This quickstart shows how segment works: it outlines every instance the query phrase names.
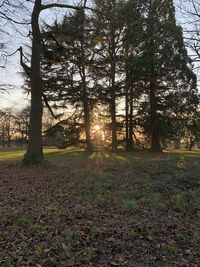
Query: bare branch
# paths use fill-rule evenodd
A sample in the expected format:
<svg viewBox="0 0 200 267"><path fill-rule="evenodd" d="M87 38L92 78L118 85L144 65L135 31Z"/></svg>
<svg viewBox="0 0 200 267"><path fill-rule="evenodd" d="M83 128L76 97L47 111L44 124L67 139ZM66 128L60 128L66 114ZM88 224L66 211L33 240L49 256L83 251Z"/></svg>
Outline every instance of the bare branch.
<svg viewBox="0 0 200 267"><path fill-rule="evenodd" d="M46 95L43 93L42 96L46 106L50 112L54 119L58 119L56 115L54 113L51 107L48 102Z"/></svg>

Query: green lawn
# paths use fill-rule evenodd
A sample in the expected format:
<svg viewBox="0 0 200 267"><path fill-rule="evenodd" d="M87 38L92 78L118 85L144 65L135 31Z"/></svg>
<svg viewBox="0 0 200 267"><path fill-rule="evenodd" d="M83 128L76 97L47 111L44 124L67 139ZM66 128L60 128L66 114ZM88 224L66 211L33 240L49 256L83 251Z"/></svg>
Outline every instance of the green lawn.
<svg viewBox="0 0 200 267"><path fill-rule="evenodd" d="M137 266L199 266L200 258L199 248L200 244L200 154L198 150L190 152L182 151L169 151L162 154L154 154L143 152L128 153L121 151L114 153L107 151L97 151L90 153L80 150L71 149L61 150L50 148L45 149L45 158L52 163L44 166L35 166L23 167L20 162L25 150L11 149L0 149L0 177L0 266L4 267L33 266L51 267L82 266L93 266L97 267L118 266L132 267Z"/></svg>

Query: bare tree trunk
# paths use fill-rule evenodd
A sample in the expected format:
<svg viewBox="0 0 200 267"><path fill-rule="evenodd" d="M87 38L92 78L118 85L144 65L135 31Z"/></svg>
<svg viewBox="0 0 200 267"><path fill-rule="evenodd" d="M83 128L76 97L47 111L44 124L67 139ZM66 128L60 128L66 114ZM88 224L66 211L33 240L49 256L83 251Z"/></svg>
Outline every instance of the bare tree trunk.
<svg viewBox="0 0 200 267"><path fill-rule="evenodd" d="M41 36L39 26L39 17L41 5L41 0L36 0L32 15L32 21L31 19L32 27L32 46L31 67L30 72L31 94L31 104L30 117L29 140L27 151L25 157L25 161L29 161L33 163L38 163L38 161L43 160L42 134L42 116L43 112L42 93L42 86L40 69L41 51Z"/></svg>

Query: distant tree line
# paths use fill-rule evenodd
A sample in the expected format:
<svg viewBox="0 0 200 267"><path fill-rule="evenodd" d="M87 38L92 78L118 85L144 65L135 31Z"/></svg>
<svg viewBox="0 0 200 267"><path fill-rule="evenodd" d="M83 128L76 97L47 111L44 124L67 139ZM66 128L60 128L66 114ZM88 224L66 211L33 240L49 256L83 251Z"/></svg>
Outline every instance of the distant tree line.
<svg viewBox="0 0 200 267"><path fill-rule="evenodd" d="M22 147L27 146L28 142L29 127L30 115L30 107L26 107L21 110L17 111L11 108L2 108L0 111L0 146L5 147L9 147L14 145L16 146L20 146Z"/></svg>
<svg viewBox="0 0 200 267"><path fill-rule="evenodd" d="M29 136L30 114L30 106L20 108L16 109L12 107L8 108L1 108L0 111L0 147L27 147L28 145ZM54 125L54 120L46 110L43 115L42 130L43 145L54 146L59 146L63 139L62 134L55 134L54 137L48 134L48 130Z"/></svg>

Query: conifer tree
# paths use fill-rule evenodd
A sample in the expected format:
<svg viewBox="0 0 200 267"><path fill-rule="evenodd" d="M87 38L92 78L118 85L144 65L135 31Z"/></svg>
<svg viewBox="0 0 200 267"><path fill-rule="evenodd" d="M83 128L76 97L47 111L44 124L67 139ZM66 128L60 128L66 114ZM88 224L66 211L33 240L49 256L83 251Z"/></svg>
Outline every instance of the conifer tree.
<svg viewBox="0 0 200 267"><path fill-rule="evenodd" d="M50 101L63 102L63 108L67 108L69 106L76 109L77 108L82 109L84 129L85 131L87 150L92 151L91 130L91 112L95 101L94 97L95 93L94 85L91 81L91 73L90 71L92 59L91 41L90 20L83 10L79 10L74 13L66 15L61 23L59 25L56 21L52 27L48 27L48 31L52 33L47 41L44 45L43 64L43 72L45 79L44 83L47 90L47 94Z"/></svg>
<svg viewBox="0 0 200 267"><path fill-rule="evenodd" d="M138 62L138 66L141 71L141 80L143 81L142 112L142 117L145 130L150 136L150 151L155 152L162 152L161 140L168 129L167 123L169 118L166 111L169 107L167 100L169 95L175 91L188 90L195 90L196 84L196 78L192 70L191 62L188 56L183 40L182 30L181 27L176 24L175 11L174 5L172 0L150 0L145 3L143 33L143 42L140 48L140 57Z"/></svg>
<svg viewBox="0 0 200 267"><path fill-rule="evenodd" d="M125 28L123 40L124 52L125 75L126 77L124 86L125 88L124 92L125 96L125 142L125 147L127 151L132 151L134 148L134 143L133 136L136 137L134 133L135 120L134 115L138 107L139 101L142 91L140 72L142 71L138 68L137 64L140 53L140 47L143 40L143 19L144 5L143 1L130 0L125 3L123 11L125 24ZM136 142L139 140L135 140Z"/></svg>
<svg viewBox="0 0 200 267"><path fill-rule="evenodd" d="M118 99L122 96L123 70L123 44L122 40L123 38L124 22L122 14L123 1L113 0L94 0L95 4L94 9L98 11L94 17L94 26L98 33L95 40L96 40L95 58L94 74L99 83L98 83L101 89L99 96L102 102L106 103L108 105L111 119L112 147L113 150L116 150L118 145L117 136L117 128L118 124L117 119L117 109Z"/></svg>

